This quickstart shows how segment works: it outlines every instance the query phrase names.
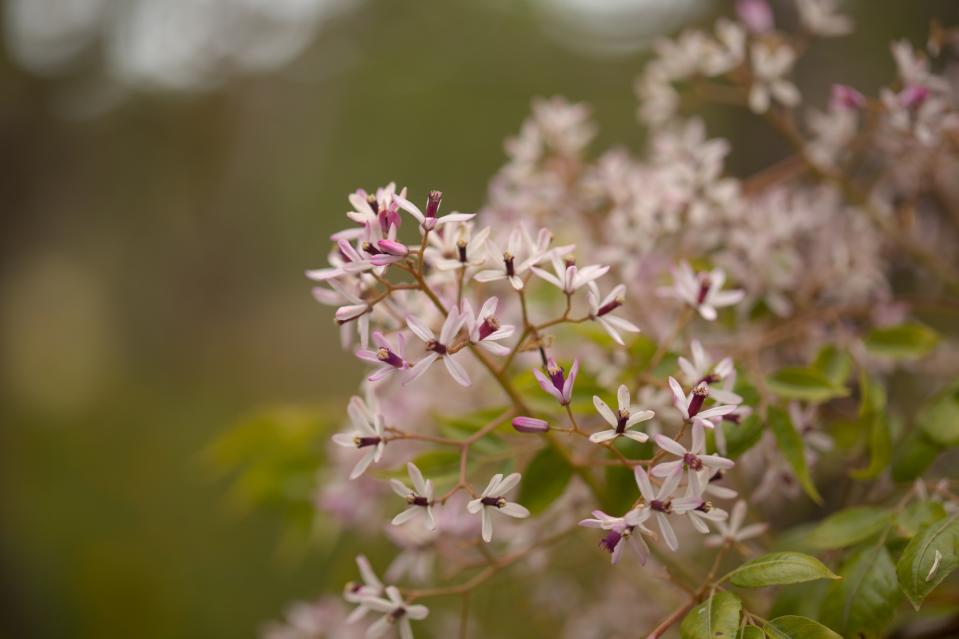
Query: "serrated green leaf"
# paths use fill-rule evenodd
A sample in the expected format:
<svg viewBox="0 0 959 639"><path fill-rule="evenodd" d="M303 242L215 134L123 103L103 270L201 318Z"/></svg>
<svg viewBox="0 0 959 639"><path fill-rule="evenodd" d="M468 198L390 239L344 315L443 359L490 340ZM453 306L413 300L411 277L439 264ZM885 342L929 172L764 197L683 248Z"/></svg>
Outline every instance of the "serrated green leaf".
<svg viewBox="0 0 959 639"><path fill-rule="evenodd" d="M937 395L933 400L925 405L917 417L917 422L922 430L933 443L943 446L959 445L959 385L954 384Z"/></svg>
<svg viewBox="0 0 959 639"><path fill-rule="evenodd" d="M959 564L957 549L959 542L959 515L953 515L947 518L922 527L905 548L896 567L900 587L917 611L927 595L948 576Z"/></svg>
<svg viewBox="0 0 959 639"><path fill-rule="evenodd" d="M897 517L896 521L898 532L908 538L912 538L923 526L931 524L945 517L947 513L941 502L930 500L911 502Z"/></svg>
<svg viewBox="0 0 959 639"><path fill-rule="evenodd" d="M761 587L799 583L821 579L839 579L819 559L803 553L787 551L767 554L747 562L729 573L727 577L734 585L742 587Z"/></svg>
<svg viewBox="0 0 959 639"><path fill-rule="evenodd" d="M789 416L785 411L776 407L771 407L768 412L768 424L773 433L780 450L792 469L800 484L811 499L817 503L821 503L822 499L812 480L806 461L803 442L801 437L793 425Z"/></svg>
<svg viewBox="0 0 959 639"><path fill-rule="evenodd" d="M683 620L680 626L681 639L728 639L736 636L739 627L742 603L738 596L730 592L723 591L716 593L711 597L691 610Z"/></svg>
<svg viewBox="0 0 959 639"><path fill-rule="evenodd" d="M832 345L827 345L820 350L812 364L812 368L820 373L826 378L835 386L842 386L848 379L852 369L852 361L848 353Z"/></svg>
<svg viewBox="0 0 959 639"><path fill-rule="evenodd" d="M872 354L895 359L909 359L921 357L929 353L937 344L939 337L935 331L924 325L915 322L911 322L895 326L873 329L867 336L864 341L867 348Z"/></svg>
<svg viewBox="0 0 959 639"><path fill-rule="evenodd" d="M822 402L834 398L848 395L848 389L831 381L828 377L821 372L810 368L788 367L779 370L767 379L767 386L772 392L785 399L794 399L815 402Z"/></svg>
<svg viewBox="0 0 959 639"><path fill-rule="evenodd" d="M885 545L867 546L852 554L844 563L839 572L843 579L834 583L824 599L819 619L844 637L854 637L858 639L877 639L883 635L883 631L891 620L900 597L895 567Z"/></svg>
<svg viewBox="0 0 959 639"><path fill-rule="evenodd" d="M787 615L771 620L763 626L767 636L771 639L842 639L842 637L827 627L809 618L793 615Z"/></svg>
<svg viewBox="0 0 959 639"><path fill-rule="evenodd" d="M845 509L829 516L819 523L813 530L806 541L810 547L822 550L846 547L864 540L876 534L885 528L891 522L891 514L888 510L866 506L859 506Z"/></svg>
<svg viewBox="0 0 959 639"><path fill-rule="evenodd" d="M564 458L552 447L546 447L536 454L524 472L517 501L528 509L533 514L537 514L543 511L562 495L571 478L573 470Z"/></svg>
<svg viewBox="0 0 959 639"><path fill-rule="evenodd" d="M919 428L912 430L896 447L892 465L892 477L899 482L912 482L930 467L942 450L941 446L931 441Z"/></svg>

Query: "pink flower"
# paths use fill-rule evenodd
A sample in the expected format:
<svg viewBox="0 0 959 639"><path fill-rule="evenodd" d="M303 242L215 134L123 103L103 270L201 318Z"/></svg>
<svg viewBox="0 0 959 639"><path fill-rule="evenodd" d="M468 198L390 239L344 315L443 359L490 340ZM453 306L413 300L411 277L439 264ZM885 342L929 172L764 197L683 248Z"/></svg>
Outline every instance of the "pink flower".
<svg viewBox="0 0 959 639"><path fill-rule="evenodd" d="M425 214L416 206L407 200L404 196L396 196L397 205L414 217L419 223L422 229L427 231L431 230L437 226L454 222L463 222L468 221L474 218L476 214L469 214L454 212L439 218L437 216L438 211L442 197L442 192L433 190L429 193L427 204L427 209Z"/></svg>
<svg viewBox="0 0 959 639"><path fill-rule="evenodd" d="M674 397L674 404L681 414L684 420L710 428L715 428L715 420L735 411L738 406L730 404L716 405L706 410L702 410L705 401L709 395L709 389L707 384L703 382L699 383L687 397L678 381L669 376L669 385Z"/></svg>
<svg viewBox="0 0 959 639"><path fill-rule="evenodd" d="M574 384L579 368L578 360L574 360L567 378L563 368L558 365L554 359L549 357L546 368L548 376L538 369L533 369L534 376L542 389L556 399L563 406L570 404Z"/></svg>
<svg viewBox="0 0 959 639"><path fill-rule="evenodd" d="M407 325L414 334L425 343L429 354L418 362L412 367L410 377L405 383L409 383L420 377L430 366L436 360L442 358L449 373L456 382L463 386L469 386L471 382L467 373L460 364L453 359L453 355L450 351L451 341L455 337L466 320L466 317L453 308L444 322L438 340L432 330L412 315L407 318Z"/></svg>
<svg viewBox="0 0 959 639"><path fill-rule="evenodd" d="M405 359L405 338L402 333L397 335L397 346L395 352L381 332L375 331L372 335L373 340L377 347L376 351L365 350L361 349L356 352L356 356L365 361L378 365L379 369L367 378L370 382L375 382L385 378L396 371L409 369L410 365Z"/></svg>
<svg viewBox="0 0 959 639"><path fill-rule="evenodd" d="M610 314L624 303L625 295L625 285L621 284L613 288L611 292L605 297L601 299L598 286L593 282L589 282L588 301L590 308L590 318L600 324L607 333L620 345L625 345L619 331L634 332L640 332L639 327L624 319Z"/></svg>
<svg viewBox="0 0 959 639"><path fill-rule="evenodd" d="M637 554L641 564L645 565L649 555L649 550L648 546L643 538L642 533L653 535L652 531L647 528L642 524L650 517L650 511L645 509L630 510L624 517L614 517L598 510L592 512L593 518L589 518L579 521L580 526L592 528L598 528L608 532L600 542L599 546L611 554L611 564L616 564L620 559L624 548L628 542Z"/></svg>
<svg viewBox="0 0 959 639"><path fill-rule="evenodd" d="M601 443L614 439L622 435L641 443L647 441L649 437L646 433L628 430L633 426L653 418L656 414L650 410L641 410L633 412L630 403L630 395L627 386L621 385L617 391L618 410L615 414L606 403L598 396L593 396L593 403L597 410L603 418L612 428L594 433L589 438L590 442Z"/></svg>
<svg viewBox="0 0 959 639"><path fill-rule="evenodd" d="M703 318L709 321L717 319L717 308L734 305L740 302L744 296L744 292L740 290L722 291L722 287L725 281L725 273L718 268L708 272L695 273L687 262L681 262L678 267L673 269L673 286L659 289L659 294L664 297L671 297L687 304L696 309Z"/></svg>
<svg viewBox="0 0 959 639"><path fill-rule="evenodd" d="M541 433L549 431L549 425L547 421L531 417L523 416L518 416L512 420L512 425L517 432L528 433Z"/></svg>
<svg viewBox="0 0 959 639"><path fill-rule="evenodd" d="M654 490L646 471L640 466L636 466L634 472L637 485L644 500L642 509L653 515L656 519L667 547L674 551L678 549L678 542L667 516L672 513L671 500L673 494L678 486L682 472L678 469L668 476L660 486L658 492Z"/></svg>
<svg viewBox="0 0 959 639"><path fill-rule="evenodd" d="M680 458L675 461L660 463L651 470L652 475L658 477L665 477L677 470L681 471L687 471L691 476L704 468L709 468L713 470L725 470L731 468L736 464L732 461L717 455L704 454L705 450L705 431L701 424L695 423L692 429L692 441L691 446L688 450L680 443L662 434L655 435L654 441L660 448Z"/></svg>
<svg viewBox="0 0 959 639"><path fill-rule="evenodd" d="M497 297L491 297L484 302L479 312L474 315L472 307L468 300L463 300L463 314L467 331L471 342L494 354L504 356L510 354L510 349L497 342L512 337L515 328L511 325L501 325L495 315L497 309L498 301Z"/></svg>

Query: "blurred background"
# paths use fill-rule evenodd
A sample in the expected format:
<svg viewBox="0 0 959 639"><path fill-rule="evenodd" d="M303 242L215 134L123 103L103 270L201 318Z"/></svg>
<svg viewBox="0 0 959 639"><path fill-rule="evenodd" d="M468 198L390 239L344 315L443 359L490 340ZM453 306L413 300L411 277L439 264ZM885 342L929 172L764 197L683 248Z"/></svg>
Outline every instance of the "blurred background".
<svg viewBox="0 0 959 639"><path fill-rule="evenodd" d="M488 180L503 160L502 140L517 130L534 96L562 95L591 104L601 131L596 148L622 143L638 151L643 141L632 86L652 37L732 11L732 2L699 0L90 0L4 0L0 62L0 205L4 209L0 252L0 637L252 637L263 622L281 615L287 601L341 588L331 539L313 519L312 482L324 445L323 429L361 379L359 366L340 350L331 310L314 303L303 270L324 265L331 232L341 227L347 192L396 180L419 202L432 187L445 191L444 208L471 211L481 206ZM837 79L870 91L891 76L888 41L901 36L922 43L931 17L956 25L959 3L951 0L873 0L843 3L858 23L855 35L819 45L796 72L812 102ZM714 131L733 138L732 170L745 174L783 151L745 128L751 120L718 112L709 116Z"/></svg>

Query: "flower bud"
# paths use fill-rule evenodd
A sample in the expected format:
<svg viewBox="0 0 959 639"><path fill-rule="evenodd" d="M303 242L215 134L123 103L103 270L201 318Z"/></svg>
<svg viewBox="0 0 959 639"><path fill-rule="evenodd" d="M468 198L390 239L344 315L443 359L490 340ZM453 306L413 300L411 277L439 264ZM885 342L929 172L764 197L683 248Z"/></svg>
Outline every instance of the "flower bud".
<svg viewBox="0 0 959 639"><path fill-rule="evenodd" d="M512 424L515 430L524 433L541 433L549 431L549 424L544 420L534 418L525 416L520 416L512 419Z"/></svg>

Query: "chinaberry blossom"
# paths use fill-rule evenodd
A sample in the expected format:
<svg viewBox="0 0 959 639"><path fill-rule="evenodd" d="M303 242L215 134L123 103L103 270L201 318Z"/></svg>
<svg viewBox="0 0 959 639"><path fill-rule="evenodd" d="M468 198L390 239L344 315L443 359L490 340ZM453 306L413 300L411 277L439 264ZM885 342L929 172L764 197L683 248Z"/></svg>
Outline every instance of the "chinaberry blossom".
<svg viewBox="0 0 959 639"><path fill-rule="evenodd" d="M800 101L800 93L794 84L785 78L795 63L796 55L792 48L784 44L772 46L764 42L756 42L751 49L751 59L754 78L749 95L749 106L755 113L763 113L769 110L772 101L774 100L786 107L795 107Z"/></svg>
<svg viewBox="0 0 959 639"><path fill-rule="evenodd" d="M472 306L467 299L463 301L463 314L466 328L470 342L496 355L506 355L510 354L510 349L499 342L512 336L515 328L511 325L501 325L496 315L499 298L491 297L484 302L478 312L474 314Z"/></svg>
<svg viewBox="0 0 959 639"><path fill-rule="evenodd" d="M466 316L453 307L446 318L441 329L439 339L432 330L415 317L411 316L407 317L407 324L410 330L421 340L426 344L426 348L429 353L415 364L410 371L410 376L406 383L415 380L425 373L432 363L441 358L451 377L462 386L469 386L471 382L467 372L460 364L453 359L452 342L466 321Z"/></svg>
<svg viewBox="0 0 959 639"><path fill-rule="evenodd" d="M507 279L515 290L522 290L524 286L524 276L531 267L546 258L553 235L547 230L542 228L534 241L528 234L525 228L514 228L509 236L506 250L501 250L494 240L488 239L487 244L491 264L496 264L495 268L480 271L474 277L478 282L489 282ZM553 249L554 254L564 255L572 250L572 247L558 247Z"/></svg>
<svg viewBox="0 0 959 639"><path fill-rule="evenodd" d="M836 0L796 0L801 22L806 29L813 34L823 37L831 37L845 35L852 30L852 21L846 16L836 13Z"/></svg>
<svg viewBox="0 0 959 639"><path fill-rule="evenodd" d="M630 430L633 425L652 419L656 414L650 410L633 410L630 403L630 394L627 385L621 385L617 390L618 409L615 413L599 396L593 396L593 403L597 410L603 418L612 428L594 433L589 436L590 442L601 443L623 436L641 443L649 439L648 434L638 431Z"/></svg>
<svg viewBox="0 0 959 639"><path fill-rule="evenodd" d="M642 534L651 536L655 534L642 524L651 516L650 511L646 509L633 509L622 517L614 517L598 510L592 512L593 517L581 520L578 525L590 528L598 528L606 532L600 542L600 547L611 555L611 563L616 564L620 560L625 545L631 546L636 553L641 564L645 565L649 555L649 548Z"/></svg>
<svg viewBox="0 0 959 639"><path fill-rule="evenodd" d="M590 319L600 324L607 333L620 345L625 345L619 331L632 332L640 332L639 327L627 320L612 314L617 309L623 305L625 298L625 285L620 284L613 288L605 297L601 297L598 286L591 280L588 284L588 301L590 309Z"/></svg>
<svg viewBox="0 0 959 639"><path fill-rule="evenodd" d="M720 521L716 522L717 534L710 535L704 540L704 544L709 547L718 547L726 544L735 545L764 534L768 528L768 523L755 523L743 527L747 509L746 501L738 500L734 506L727 521Z"/></svg>
<svg viewBox="0 0 959 639"><path fill-rule="evenodd" d="M673 500L673 509L676 514L686 516L695 528L703 534L709 534L708 522L718 523L728 519L728 512L716 507L709 501L704 499L702 488L696 480L697 473L689 473L686 492L684 496Z"/></svg>
<svg viewBox="0 0 959 639"><path fill-rule="evenodd" d="M681 385L673 377L669 377L669 385L673 395L674 404L684 421L688 421L709 428L714 428L719 419L735 411L737 407L731 404L719 404L703 410L703 406L710 393L708 385L704 382L698 383L688 395L684 392Z"/></svg>
<svg viewBox="0 0 959 639"><path fill-rule="evenodd" d="M473 219L476 214L470 214L454 212L441 217L437 217L442 198L442 192L434 190L429 193L425 213L411 202L401 195L395 198L398 206L415 218L423 230L429 231L442 224L465 222Z"/></svg>
<svg viewBox="0 0 959 639"><path fill-rule="evenodd" d="M697 310L704 319L712 321L718 317L717 309L739 303L744 297L744 290L722 290L726 277L725 272L717 268L709 272L694 272L687 262L681 262L673 271L673 286L659 288L659 294L664 297L671 297L687 304Z"/></svg>
<svg viewBox="0 0 959 639"><path fill-rule="evenodd" d="M731 390L736 378L736 371L732 359L728 357L722 359L713 366L713 360L706 351L699 340L693 340L690 345L692 361L682 356L678 358L678 364L687 382L693 386L703 383L710 385L710 396L718 402L726 404L738 404L742 403L742 398ZM724 381L724 387L719 389L712 386Z"/></svg>
<svg viewBox="0 0 959 639"><path fill-rule="evenodd" d="M405 359L405 336L399 332L396 337L396 347L394 348L380 331L373 331L372 336L373 342L378 347L376 351L361 349L356 352L356 357L379 366L378 370L368 377L369 382L375 382L385 378L395 372L410 368L410 364Z"/></svg>
<svg viewBox="0 0 959 639"><path fill-rule="evenodd" d="M516 518L527 518L530 514L529 510L519 504L507 501L505 495L519 483L521 477L520 473L513 473L505 477L501 473L493 476L487 486L478 498L474 499L467 504L468 511L473 514L480 513L482 524L482 539L489 544L492 538L492 519L491 510Z"/></svg>
<svg viewBox="0 0 959 639"><path fill-rule="evenodd" d="M674 439L662 434L655 435L654 441L660 448L680 458L673 461L660 463L652 469L651 474L656 477L665 477L678 470L687 472L691 475L705 468L713 470L725 470L733 467L735 463L731 460L717 455L705 454L705 430L701 424L697 423L692 426L692 441L689 450Z"/></svg>
<svg viewBox="0 0 959 639"><path fill-rule="evenodd" d="M395 493L406 500L407 508L402 512L394 517L392 521L393 525L400 525L421 515L425 520L426 527L433 531L437 525L432 511L433 499L433 485L431 481L425 479L417 466L411 462L406 467L413 486L412 490L396 478L390 480L391 487Z"/></svg>
<svg viewBox="0 0 959 639"><path fill-rule="evenodd" d="M561 258L555 250L550 252L549 257L554 271L554 275L535 266L530 267L533 273L561 290L568 295L575 293L578 289L602 276L609 270L609 266L591 265L580 268L577 267L575 259L571 254Z"/></svg>
<svg viewBox="0 0 959 639"><path fill-rule="evenodd" d="M333 441L338 445L349 448L366 449L363 455L354 467L350 475L350 479L355 479L364 473L371 463L378 462L382 456L385 446L384 431L381 416L370 406L357 396L352 396L348 406L348 413L355 431L351 433L341 433L333 436Z"/></svg>
<svg viewBox="0 0 959 639"><path fill-rule="evenodd" d="M428 236L429 244L425 250L426 259L439 271L453 271L461 269L465 272L464 278L468 280L476 270L486 262L487 256L485 245L490 233L490 226L476 231L473 222L464 222L439 228Z"/></svg>
<svg viewBox="0 0 959 639"><path fill-rule="evenodd" d="M363 603L365 599L380 597L384 592L384 586L375 573L366 557L359 554L355 559L362 579L362 583L352 582L347 583L344 588L343 596L346 601L358 605L347 618L346 623L351 623L363 617L371 609Z"/></svg>
<svg viewBox="0 0 959 639"><path fill-rule="evenodd" d="M404 601L398 589L394 586L388 586L385 590L386 597L365 597L361 599L362 604L371 610L385 615L370 626L366 633L367 639L376 639L385 635L395 626L401 639L413 639L413 635L410 620L424 620L428 615L428 607L418 604L414 605L408 604Z"/></svg>
<svg viewBox="0 0 959 639"><path fill-rule="evenodd" d="M672 501L673 495L679 484L682 474L681 469L677 468L663 480L658 490L654 490L649 476L641 466L636 466L634 473L638 487L644 502L640 509L650 514L656 519L664 541L669 548L674 551L678 549L678 540L667 516L672 514Z"/></svg>
<svg viewBox="0 0 959 639"><path fill-rule="evenodd" d="M561 405L565 406L569 404L572 398L573 387L579 370L579 361L575 359L567 376L564 370L551 356L546 363L546 375L538 369L533 369L533 374L541 388L557 400Z"/></svg>

